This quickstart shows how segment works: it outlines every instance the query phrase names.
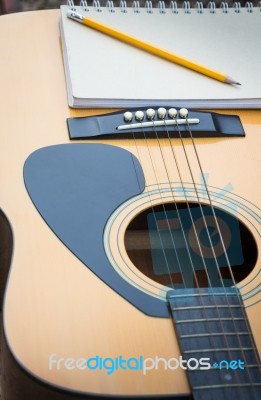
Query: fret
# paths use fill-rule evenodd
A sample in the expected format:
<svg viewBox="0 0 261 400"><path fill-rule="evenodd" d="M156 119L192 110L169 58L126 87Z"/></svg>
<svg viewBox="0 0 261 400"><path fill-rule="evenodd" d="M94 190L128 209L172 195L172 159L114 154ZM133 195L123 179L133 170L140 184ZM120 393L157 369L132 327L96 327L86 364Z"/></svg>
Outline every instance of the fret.
<svg viewBox="0 0 261 400"><path fill-rule="evenodd" d="M179 336L181 340L182 339L197 338L213 336L213 337L218 336L236 336L251 335L252 337L252 334L248 332L216 332L212 333L205 333L197 334L181 335Z"/></svg>
<svg viewBox="0 0 261 400"><path fill-rule="evenodd" d="M191 310L202 309L200 310L209 309L226 308L240 308L241 310L242 306L240 305L210 305L212 306L206 305L208 306L204 305L203 306L199 306L185 307L179 307L171 308L172 311L176 311Z"/></svg>
<svg viewBox="0 0 261 400"><path fill-rule="evenodd" d="M211 369L206 370L202 370L198 368L188 370L188 375L190 383L193 388L197 386L202 386L206 384L215 386L216 385L249 384L253 382L261 384L260 377L260 372L258 367L254 368L246 369L244 368L235 370L231 369L223 363L222 368L216 367L214 364Z"/></svg>
<svg viewBox="0 0 261 400"><path fill-rule="evenodd" d="M193 394L193 400L213 400L213 399L232 400L236 399L243 400L259 400L261 397L261 390L260 386L240 386L236 385L231 387L225 386L227 387L220 387L210 390L213 388L207 388L204 390L195 390Z"/></svg>
<svg viewBox="0 0 261 400"><path fill-rule="evenodd" d="M252 337L248 332L244 332L243 334L239 334L233 330L228 332L228 330L214 331L210 333L206 332L199 334L195 333L187 334L183 328L183 332L179 335L180 342L184 351L188 351L196 348L199 352L205 349L213 349L213 355L216 349L225 348L229 348L231 351L237 349L243 350L247 348L253 348ZM178 325L177 330L178 334L180 330ZM231 329L235 329L232 326Z"/></svg>
<svg viewBox="0 0 261 400"><path fill-rule="evenodd" d="M261 383L239 383L237 384L228 384L212 385L200 386L196 386L192 389L197 390L209 389L226 388L230 388L237 387L235 388L242 387L261 387Z"/></svg>
<svg viewBox="0 0 261 400"><path fill-rule="evenodd" d="M224 291L226 292L214 293L194 293L182 294L168 295L168 298L169 300L177 298L181 298L196 297L202 297L207 296L205 297L214 296L233 296L236 294L231 293ZM177 291L176 289L175 291Z"/></svg>
<svg viewBox="0 0 261 400"><path fill-rule="evenodd" d="M232 348L208 349L202 349L186 350L182 352L185 354L196 353L200 353L205 352L210 354L213 352L225 352L240 351L238 352L245 351L255 351L256 349L252 347L248 348L238 347L240 348Z"/></svg>
<svg viewBox="0 0 261 400"><path fill-rule="evenodd" d="M258 364L244 364L244 370L249 369L255 369L255 367L258 371L260 369L260 365ZM190 373L196 372L200 372L202 370L199 368L195 368L190 370ZM219 370L227 370L227 366L223 365L221 365L220 367L219 365ZM212 366L211 366L208 371L216 371L217 369L216 367Z"/></svg>
<svg viewBox="0 0 261 400"><path fill-rule="evenodd" d="M208 295L206 296L226 295L232 295L232 296L240 294L239 290L235 287L212 287L207 288L196 288L176 289L170 290L168 293L168 299L179 296L183 296L196 295L201 296Z"/></svg>
<svg viewBox="0 0 261 400"><path fill-rule="evenodd" d="M206 322L210 322L215 321L215 322L220 321L231 321L229 322L238 321L243 321L246 319L244 318L232 318L234 319L228 318L200 318L202 319L198 319L180 320L175 320L176 325L177 324L184 323Z"/></svg>
<svg viewBox="0 0 261 400"><path fill-rule="evenodd" d="M187 323L181 324L183 323L175 323L175 328L178 335L195 334L196 338L197 334L220 333L223 337L225 332L232 332L236 333L242 331L248 331L247 321L243 320L237 321L233 321L212 321L197 323L190 323L192 324ZM213 340L219 336L213 336L215 337L210 336ZM249 337L252 341L252 336L250 331ZM242 336L242 338L247 337L248 336Z"/></svg>

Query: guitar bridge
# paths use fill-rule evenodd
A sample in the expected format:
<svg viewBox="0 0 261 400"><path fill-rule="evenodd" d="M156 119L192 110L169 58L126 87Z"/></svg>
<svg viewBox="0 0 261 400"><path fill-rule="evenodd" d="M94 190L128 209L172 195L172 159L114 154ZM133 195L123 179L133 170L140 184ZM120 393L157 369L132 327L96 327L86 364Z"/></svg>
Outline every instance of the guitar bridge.
<svg viewBox="0 0 261 400"><path fill-rule="evenodd" d="M193 136L194 138L201 137L209 138L220 137L240 137L245 135L239 116L222 114L211 112L195 111L197 110L189 111L183 108L178 110L171 108L167 109L160 106L158 109L144 108L137 110L133 109L115 112L107 114L83 117L71 118L67 119L70 140L85 139L128 139L133 138L137 139L141 138L183 138Z"/></svg>

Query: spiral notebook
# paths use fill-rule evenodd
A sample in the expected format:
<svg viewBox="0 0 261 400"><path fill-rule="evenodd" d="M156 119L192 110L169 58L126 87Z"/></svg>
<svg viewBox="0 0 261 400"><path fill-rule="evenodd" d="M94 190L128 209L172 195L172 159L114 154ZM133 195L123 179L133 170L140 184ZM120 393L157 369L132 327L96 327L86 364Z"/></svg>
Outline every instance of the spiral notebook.
<svg viewBox="0 0 261 400"><path fill-rule="evenodd" d="M121 107L176 104L175 106L214 108L261 108L261 86L260 82L261 60L261 10L248 2L246 7L240 7L239 3L230 9L225 1L220 6L212 1L209 7L204 8L201 2L197 2L197 7L192 8L187 0L180 9L173 0L169 6L162 1L153 6L149 0L143 6L136 0L129 8L123 0L117 8L112 1L108 1L106 7L101 7L99 1L94 1L92 7L82 0L77 7L71 0L68 5L61 6L61 17L60 28L69 106L78 108L101 107ZM225 84L160 58L96 31L70 19L66 15L69 6L80 13L126 33L209 67L227 74L240 82L242 86Z"/></svg>

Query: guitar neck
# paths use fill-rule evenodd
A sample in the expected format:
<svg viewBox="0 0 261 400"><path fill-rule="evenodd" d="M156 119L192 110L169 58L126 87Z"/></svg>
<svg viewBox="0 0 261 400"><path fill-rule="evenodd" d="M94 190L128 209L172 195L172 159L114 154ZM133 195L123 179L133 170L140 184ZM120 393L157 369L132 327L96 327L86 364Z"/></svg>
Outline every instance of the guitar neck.
<svg viewBox="0 0 261 400"><path fill-rule="evenodd" d="M258 400L260 393L260 384L256 384L260 375L258 355L239 291L235 288L217 288L207 289L186 289L172 291L169 296L169 303L178 339L181 347L183 368L186 369L194 399L199 400L249 398Z"/></svg>

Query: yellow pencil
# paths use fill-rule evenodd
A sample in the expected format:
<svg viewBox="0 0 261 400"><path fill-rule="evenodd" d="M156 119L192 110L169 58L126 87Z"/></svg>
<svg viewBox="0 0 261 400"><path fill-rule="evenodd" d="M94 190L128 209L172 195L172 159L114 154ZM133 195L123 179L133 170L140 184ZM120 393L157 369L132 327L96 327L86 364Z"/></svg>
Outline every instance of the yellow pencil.
<svg viewBox="0 0 261 400"><path fill-rule="evenodd" d="M89 27L121 41L160 57L162 58L190 69L214 79L215 79L224 83L240 85L240 83L236 81L232 78L223 73L216 71L204 66L182 57L165 50L146 42L117 30L97 21L93 20L73 11L74 10L70 10L66 13L68 17Z"/></svg>

